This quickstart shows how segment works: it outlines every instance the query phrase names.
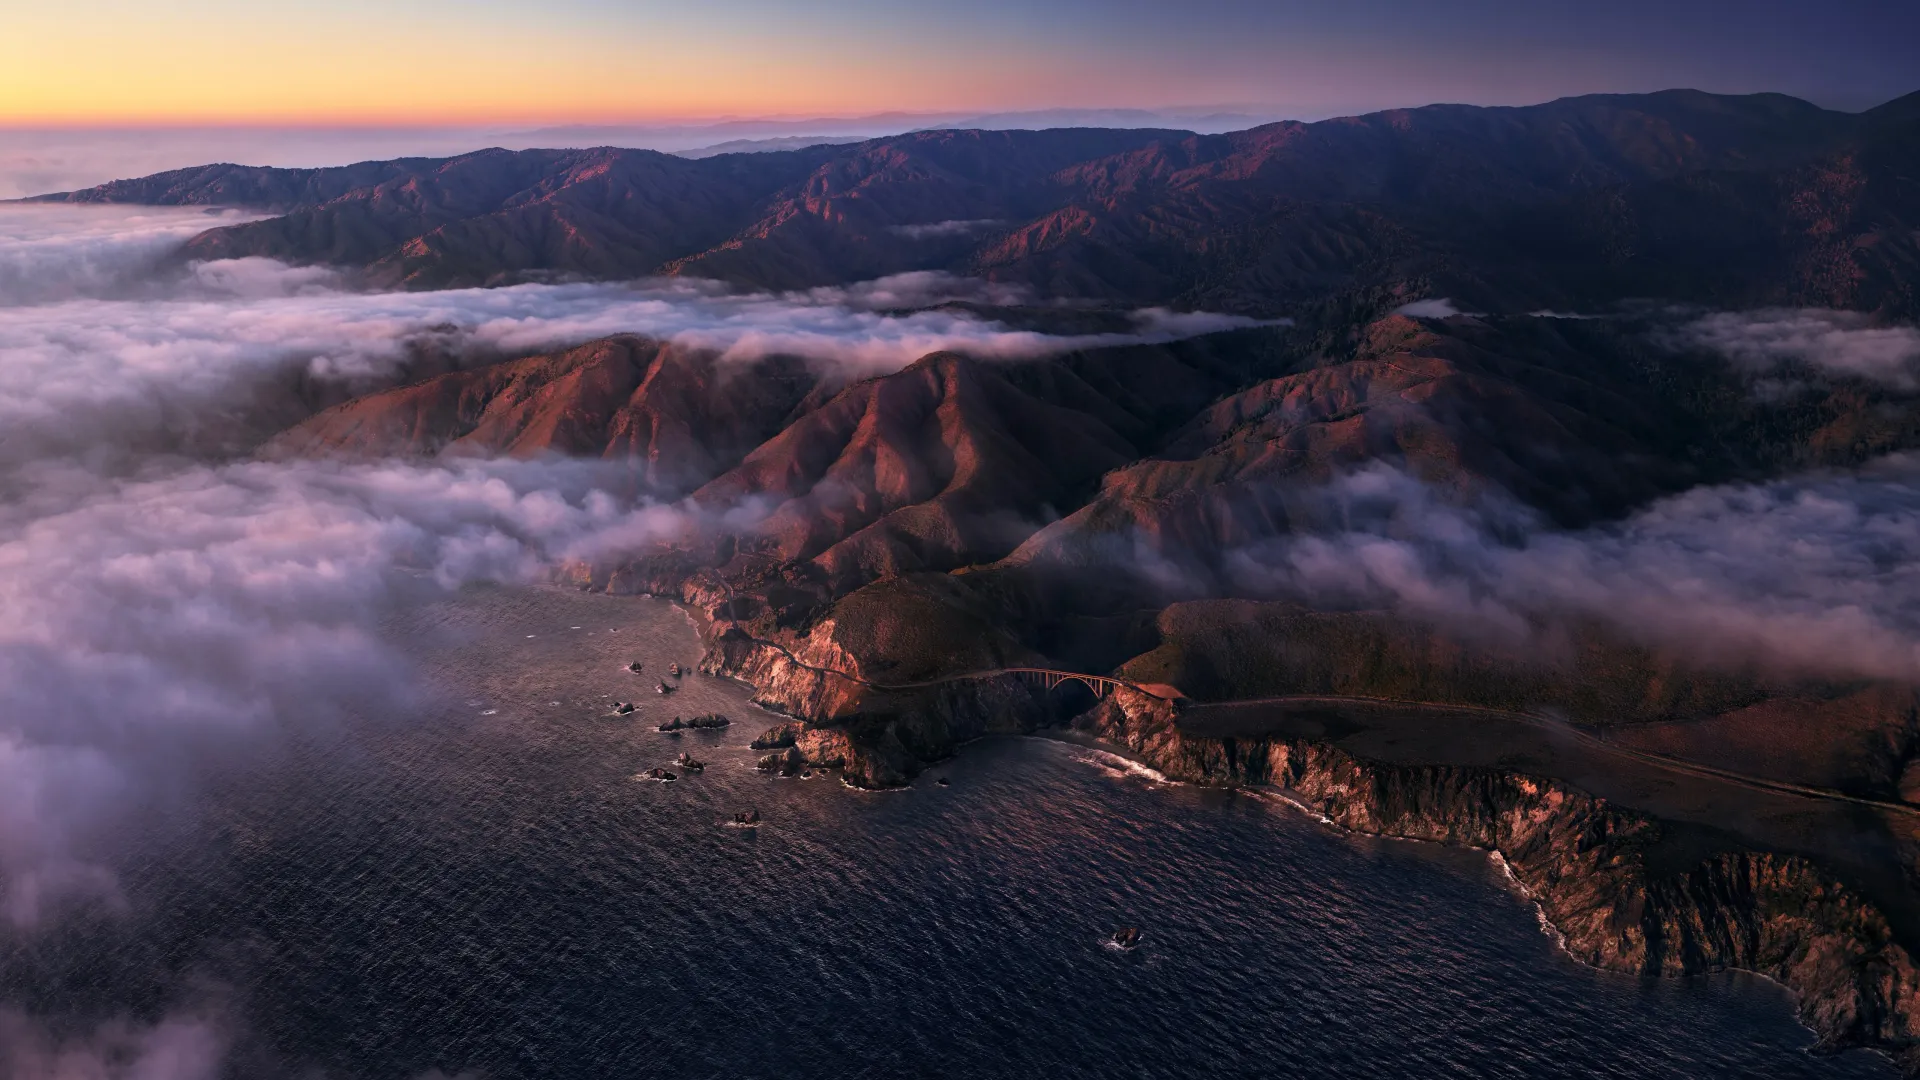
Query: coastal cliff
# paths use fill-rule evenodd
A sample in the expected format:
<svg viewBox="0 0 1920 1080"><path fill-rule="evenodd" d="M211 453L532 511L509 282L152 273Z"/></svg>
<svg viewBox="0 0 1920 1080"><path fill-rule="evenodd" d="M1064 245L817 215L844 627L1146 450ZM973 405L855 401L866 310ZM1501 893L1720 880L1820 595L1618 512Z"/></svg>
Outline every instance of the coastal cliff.
<svg viewBox="0 0 1920 1080"><path fill-rule="evenodd" d="M1920 1076L1920 971L1883 912L1817 863L1797 855L1733 849L1680 856L1661 846L1671 827L1658 818L1609 802L1561 781L1501 768L1383 761L1351 753L1325 738L1204 736L1183 729L1172 703L1122 687L1070 719L1057 714L1054 703L1014 678L1002 676L910 686L881 679L893 672L861 667L862 648L844 649L830 618L777 640L755 636L722 617L730 597L705 576L622 582L582 573L582 586L675 594L693 613L708 646L700 670L750 684L756 703L791 717L757 736L754 747L774 752L775 768L838 768L847 784L867 788L899 787L973 738L1030 732L1058 723L1127 752L1173 779L1203 785L1269 787L1340 828L1372 835L1472 846L1494 853L1573 958L1598 968L1646 976L1677 976L1740 969L1772 978L1795 993L1799 1019L1817 1035L1821 1051L1867 1048L1889 1054L1908 1075Z"/></svg>
<svg viewBox="0 0 1920 1080"><path fill-rule="evenodd" d="M1272 785L1340 828L1373 835L1467 845L1498 853L1519 889L1536 902L1572 957L1596 967L1642 975L1687 975L1734 969L1764 974L1795 992L1800 1020L1819 1036L1821 1050L1865 1047L1889 1053L1909 1075L1920 1075L1920 971L1881 913L1804 857L1723 851L1686 868L1661 873L1648 863L1663 824L1555 782L1504 771L1439 765L1411 766L1363 760L1327 743L1296 739L1246 740L1185 736L1166 703L1123 690L1078 719L1075 727L1132 752L1172 778L1195 783Z"/></svg>
<svg viewBox="0 0 1920 1080"><path fill-rule="evenodd" d="M752 685L757 705L797 718L765 732L754 744L760 749L796 749L795 765L841 769L844 781L859 788L903 786L932 762L950 757L958 746L990 734L1027 733L1045 722L1045 711L1024 686L1010 679L965 680L906 691L875 686L815 662L826 657L803 655L732 629L718 636L701 662L701 671L735 678Z"/></svg>
<svg viewBox="0 0 1920 1080"><path fill-rule="evenodd" d="M1373 835L1472 846L1493 852L1575 959L1597 968L1653 977L1745 970L1774 979L1795 992L1799 1017L1827 1052L1862 1046L1890 1054L1909 1075L1920 1075L1920 971L1880 911L1805 857L1750 851L1721 851L1679 867L1656 865L1664 823L1552 780L1497 769L1388 763L1360 758L1324 741L1293 738L1235 739L1182 732L1170 703L1122 688L1071 721L1073 729L1124 749L1175 780L1200 784L1270 786L1340 828ZM966 680L911 693L871 687L736 630L713 639L702 669L750 682L760 703L795 717L763 734L755 745L786 752L798 765L842 768L847 783L868 787L898 786L966 741L989 733L1031 731L1049 722L1048 711L1027 688L1011 679Z"/></svg>

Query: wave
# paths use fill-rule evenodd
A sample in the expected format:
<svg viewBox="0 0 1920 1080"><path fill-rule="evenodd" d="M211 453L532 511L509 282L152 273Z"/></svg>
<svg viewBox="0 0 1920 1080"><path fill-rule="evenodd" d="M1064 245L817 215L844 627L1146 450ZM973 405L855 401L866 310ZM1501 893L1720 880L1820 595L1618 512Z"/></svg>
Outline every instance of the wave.
<svg viewBox="0 0 1920 1080"><path fill-rule="evenodd" d="M1075 755L1076 761L1097 766L1112 772L1134 777L1156 784L1173 785L1179 784L1161 772L1131 759L1110 752L1088 749L1084 755Z"/></svg>

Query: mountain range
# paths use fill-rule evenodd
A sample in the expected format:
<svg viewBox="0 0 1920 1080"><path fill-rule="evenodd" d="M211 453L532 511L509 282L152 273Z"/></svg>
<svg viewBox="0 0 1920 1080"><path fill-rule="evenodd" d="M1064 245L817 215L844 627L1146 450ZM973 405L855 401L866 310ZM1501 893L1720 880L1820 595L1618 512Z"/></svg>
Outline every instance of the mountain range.
<svg viewBox="0 0 1920 1080"><path fill-rule="evenodd" d="M708 277L741 289L795 289L933 269L1017 285L1011 305L949 304L954 312L1034 329L1082 327L1133 305L1205 306L1286 318L1285 323L1164 344L1087 349L1013 362L944 351L874 378L788 355L736 362L697 348L625 335L430 378L327 408L266 445L273 456L569 455L622 460L652 496L714 508L761 507L755 523L726 542L584 571L597 581L678 593L706 574L761 637L798 651L846 605L908 592L919 623L989 627L996 658L1066 656L1104 671L1156 646L1148 615L1168 605L1237 592L1226 565L1236 552L1326 524L1309 494L1355 470L1386 463L1463 505L1500 497L1560 529L1616 522L1666 494L1820 467L1849 467L1920 444L1920 402L1912 383L1788 365L1791 393L1755 392L1755 372L1671 335L1681 306L1813 305L1886 321L1920 315L1920 94L1854 115L1779 96L1677 92L1567 99L1529 108L1438 106L1208 135L1160 130L927 131L848 145L698 159L616 149L503 151L300 170L210 164L45 199L253 207L276 215L194 236L180 260L257 256L346 268L368 285L421 288L563 278ZM939 672L970 661L914 654L913 636L862 635L866 650L829 649L850 670ZM1854 786L1892 793L1909 754L1903 749ZM1893 740L1920 753L1920 718L1895 710ZM1547 317L1546 307L1600 312L1605 318ZM1685 718L1676 704L1641 719Z"/></svg>
<svg viewBox="0 0 1920 1080"><path fill-rule="evenodd" d="M1303 306L1447 294L1471 311L1584 310L1642 296L1734 308L1778 303L1836 306L1912 319L1920 310L1911 279L1920 259L1920 164L1915 161L1920 94L1860 114L1836 113L1781 95L1728 97L1676 90L1652 95L1579 97L1526 108L1431 106L1313 123L1283 122L1215 136L1163 130L925 131L848 145L689 159L642 150L483 151L449 159L406 159L317 170L207 165L45 198L58 201L253 206L282 216L208 232L189 245L184 258L261 256L358 268L372 285L430 288L564 277L703 276L757 289L795 289L933 268L1029 286L1045 296L1297 315Z"/></svg>

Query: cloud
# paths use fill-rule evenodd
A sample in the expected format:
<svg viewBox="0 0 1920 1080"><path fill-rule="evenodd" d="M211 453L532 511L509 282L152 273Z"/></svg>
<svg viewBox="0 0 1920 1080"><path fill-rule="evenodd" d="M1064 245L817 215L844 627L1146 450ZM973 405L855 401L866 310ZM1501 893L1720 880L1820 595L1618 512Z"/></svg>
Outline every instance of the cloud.
<svg viewBox="0 0 1920 1080"><path fill-rule="evenodd" d="M122 820L191 778L203 762L243 751L286 727L330 722L349 709L392 709L408 700L410 678L373 631L384 613L405 596L475 581L538 581L560 560L594 557L711 527L739 527L752 518L751 506L704 517L684 508L620 499L621 470L597 461L496 462L447 467L258 462L183 469L131 480L106 479L76 466L33 470L20 497L0 506L0 901L0 919L31 926L70 899L118 901L108 857Z"/></svg>
<svg viewBox="0 0 1920 1080"><path fill-rule="evenodd" d="M1454 305L1449 297L1424 299L1405 304L1393 310L1393 314L1419 318L1447 318L1465 314Z"/></svg>
<svg viewBox="0 0 1920 1080"><path fill-rule="evenodd" d="M526 285L419 293L342 292L329 271L254 258L197 264L135 295L96 295L0 308L0 464L73 454L231 453L343 397L445 369L568 346L616 333L640 332L741 360L776 353L802 357L859 376L896 370L931 352L956 349L987 358L1016 358L1109 345L1161 341L1264 323L1235 316L1144 312L1129 333L1055 335L1016 329L957 310L927 308L948 299L1014 305L1030 299L1022 289L941 274L910 274L844 287L785 294L738 294L706 281L664 280L625 284ZM146 252L156 236L177 237L178 220L130 235L121 216L89 218L81 214L82 234L142 238L112 250ZM56 248L73 268L93 265L92 248L72 237Z"/></svg>
<svg viewBox="0 0 1920 1080"><path fill-rule="evenodd" d="M1001 219L953 219L929 223L893 226L890 231L906 239L915 240L941 239L967 235L999 227L1005 224Z"/></svg>
<svg viewBox="0 0 1920 1080"><path fill-rule="evenodd" d="M159 260L192 236L211 228L253 219L259 216L200 208L36 205L0 206L0 308L78 297L107 295L139 286Z"/></svg>
<svg viewBox="0 0 1920 1080"><path fill-rule="evenodd" d="M1754 374L1774 372L1787 365L1800 364L1826 373L1863 378L1903 390L1920 389L1920 328L1880 324L1864 313L1816 309L1766 309L1757 311L1714 313L1686 323L1670 336L1675 343L1716 351Z"/></svg>
<svg viewBox="0 0 1920 1080"><path fill-rule="evenodd" d="M818 287L781 294L786 300L820 306L836 306L864 312L907 311L952 302L961 302L992 306L1045 306L1056 302L1039 299L1027 285L960 276L940 271L912 271L848 285ZM725 296L731 291L721 283L697 279L687 279L678 283L681 287L702 289L710 295Z"/></svg>
<svg viewBox="0 0 1920 1080"><path fill-rule="evenodd" d="M12 1080L218 1080L228 1043L218 1023L193 1013L168 1016L153 1024L141 1024L124 1018L102 1023L82 1037L58 1035L17 1010L0 1010L0 1074Z"/></svg>
<svg viewBox="0 0 1920 1080"><path fill-rule="evenodd" d="M1295 325L1291 318L1259 320L1238 316L1204 312L1177 312L1162 308L1148 308L1135 312L1133 316L1139 341L1170 341L1220 332L1258 327L1278 327Z"/></svg>
<svg viewBox="0 0 1920 1080"><path fill-rule="evenodd" d="M1854 474L1820 472L1767 483L1699 488L1656 503L1619 524L1573 533L1550 531L1529 511L1499 496L1466 506L1385 465L1362 470L1320 490L1318 520L1344 523L1317 534L1288 536L1235 551L1224 560L1229 589L1245 594L1288 597L1328 607L1383 607L1516 644L1532 641L1542 625L1573 619L1600 621L1628 638L1716 664L1748 664L1805 675L1920 681L1920 458L1905 455Z"/></svg>

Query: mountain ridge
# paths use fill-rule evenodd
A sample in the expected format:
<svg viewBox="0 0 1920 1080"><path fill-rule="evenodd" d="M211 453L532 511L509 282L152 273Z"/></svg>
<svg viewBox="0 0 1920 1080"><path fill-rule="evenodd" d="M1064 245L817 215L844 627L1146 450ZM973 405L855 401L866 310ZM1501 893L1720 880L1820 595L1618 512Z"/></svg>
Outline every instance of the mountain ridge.
<svg viewBox="0 0 1920 1080"><path fill-rule="evenodd" d="M1911 167L1917 95L1859 114L1833 112L1787 96L1666 91L1643 95L1592 95L1521 107L1434 105L1308 123L1285 121L1214 136L1156 129L938 130L800 150L689 159L631 149L484 151L449 159L403 159L312 171L208 166L45 197L42 201L260 204L282 216L212 230L192 240L182 259L258 256L351 268L374 287L429 288L559 278L710 277L747 289L798 289L932 269L1029 286L1042 295L1137 306L1152 304L1282 315L1320 303L1373 303L1449 294L1480 310L1593 309L1643 295L1724 306L1833 305L1910 318L1920 311L1911 265L1920 262L1920 186Z"/></svg>

